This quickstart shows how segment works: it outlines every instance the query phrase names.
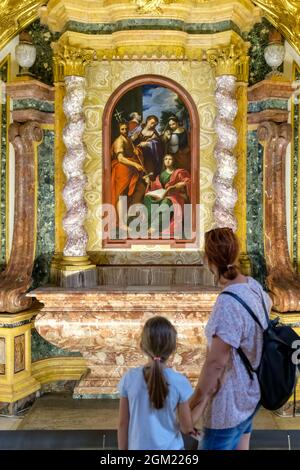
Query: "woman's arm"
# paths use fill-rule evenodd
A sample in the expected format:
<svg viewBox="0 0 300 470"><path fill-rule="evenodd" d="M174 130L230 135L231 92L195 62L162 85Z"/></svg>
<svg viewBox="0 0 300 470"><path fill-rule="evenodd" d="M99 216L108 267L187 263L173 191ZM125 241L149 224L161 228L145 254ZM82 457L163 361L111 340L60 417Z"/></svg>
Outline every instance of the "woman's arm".
<svg viewBox="0 0 300 470"><path fill-rule="evenodd" d="M128 438L129 416L130 418L128 400L125 396L120 398L119 410L119 414L118 435L118 449L121 450L128 450Z"/></svg>
<svg viewBox="0 0 300 470"><path fill-rule="evenodd" d="M192 410L193 420L197 421L200 417L209 400L219 389L221 385L221 380L225 371L231 355L231 346L223 341L222 339L215 335L212 340L211 346L209 350L198 381L195 391L190 400L190 406Z"/></svg>

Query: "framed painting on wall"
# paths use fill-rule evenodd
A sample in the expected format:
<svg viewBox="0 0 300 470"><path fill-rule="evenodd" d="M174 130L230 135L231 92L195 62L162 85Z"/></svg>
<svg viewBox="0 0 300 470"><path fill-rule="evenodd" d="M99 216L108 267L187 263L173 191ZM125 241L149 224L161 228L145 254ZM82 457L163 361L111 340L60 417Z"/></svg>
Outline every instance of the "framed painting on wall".
<svg viewBox="0 0 300 470"><path fill-rule="evenodd" d="M104 181L104 204L110 205L108 221L104 226L107 231L104 237L107 245L128 247L133 243L168 243L174 246L189 242L194 238L195 206L198 199L199 133L199 126L194 104L186 92L169 79L159 78L140 77L120 87L110 99L104 114L104 136L105 150Z"/></svg>

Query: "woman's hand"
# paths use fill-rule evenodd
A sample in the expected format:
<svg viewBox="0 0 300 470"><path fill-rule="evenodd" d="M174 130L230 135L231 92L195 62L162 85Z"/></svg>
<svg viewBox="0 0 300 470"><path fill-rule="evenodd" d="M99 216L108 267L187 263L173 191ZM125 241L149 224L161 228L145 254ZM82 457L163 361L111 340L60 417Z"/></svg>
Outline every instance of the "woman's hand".
<svg viewBox="0 0 300 470"><path fill-rule="evenodd" d="M174 186L175 189L181 189L185 187L186 186L185 182L178 182L180 183L176 183Z"/></svg>
<svg viewBox="0 0 300 470"><path fill-rule="evenodd" d="M147 142L142 142L138 144L138 147L145 148L145 147L149 147L149 143Z"/></svg>

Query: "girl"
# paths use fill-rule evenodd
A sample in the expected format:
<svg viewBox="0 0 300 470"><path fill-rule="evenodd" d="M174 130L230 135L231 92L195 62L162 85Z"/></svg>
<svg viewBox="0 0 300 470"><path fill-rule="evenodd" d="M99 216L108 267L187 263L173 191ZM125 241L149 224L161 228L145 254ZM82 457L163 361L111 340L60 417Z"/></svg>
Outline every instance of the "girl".
<svg viewBox="0 0 300 470"><path fill-rule="evenodd" d="M193 434L193 423L188 401L193 392L191 385L185 376L174 371L165 364L168 359L175 351L177 334L175 328L166 318L155 316L148 320L143 328L140 345L143 352L147 355L149 360L147 365L131 369L124 375L119 384L120 400L118 436L118 446L120 450L178 450L185 449L180 431ZM177 412L179 423L177 422Z"/></svg>
<svg viewBox="0 0 300 470"><path fill-rule="evenodd" d="M236 350L240 347L249 360L255 370L258 366L262 355L263 337L263 331L252 318L246 309L234 298L228 295L219 295L206 328L206 335L209 347L207 356L195 391L190 403L192 409L197 404L200 410L204 410L204 436L202 442L202 449L211 450L232 450L236 449L245 450L249 449L250 434L252 427L252 421L260 399L260 390L257 376L253 373L253 381L249 376L245 366ZM271 301L258 282L241 274L237 266L239 251L238 241L232 230L228 228L218 228L205 233L205 255L209 268L215 275L223 291L235 293L250 307L258 318L262 326L266 328L267 324L262 303L264 301L269 312L271 305Z"/></svg>

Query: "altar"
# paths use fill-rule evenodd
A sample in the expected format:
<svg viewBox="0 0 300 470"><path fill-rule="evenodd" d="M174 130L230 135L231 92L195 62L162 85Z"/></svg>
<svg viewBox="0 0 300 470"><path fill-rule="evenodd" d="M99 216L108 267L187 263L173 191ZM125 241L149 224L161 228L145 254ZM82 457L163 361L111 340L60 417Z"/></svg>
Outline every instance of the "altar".
<svg viewBox="0 0 300 470"><path fill-rule="evenodd" d="M196 383L206 350L204 329L219 291L214 278L203 262L204 233L215 227L230 227L236 232L240 245L240 266L244 274L253 276L265 285L274 301L272 315L279 315L282 321L299 329L300 295L300 252L298 162L299 106L297 100L300 73L299 38L290 34L278 18L275 2L271 9L262 1L239 0L218 2L214 0L141 1L129 0L50 0L36 3L29 16L19 11L20 30L11 29L4 38L0 67L6 96L2 100L2 183L2 230L0 295L0 401L14 405L32 399L43 386L76 380L73 396L77 398L117 397L117 385L126 368L140 365L144 358L139 348L139 335L146 320L153 315L163 315L170 319L178 330L178 349L172 360L173 366ZM25 70L18 74L16 56L21 55L21 47L37 45L37 62L31 66L32 76ZM264 50L268 47L275 63L285 41L285 57L271 68ZM288 405L282 413L291 412Z"/></svg>

